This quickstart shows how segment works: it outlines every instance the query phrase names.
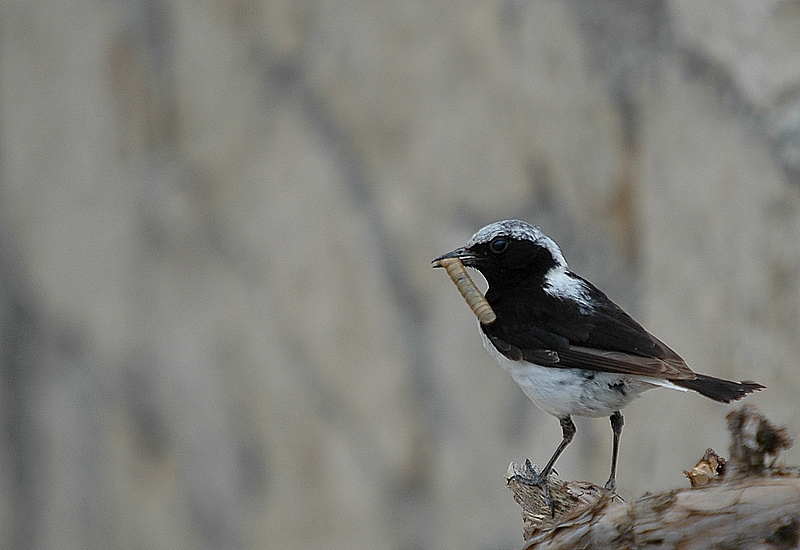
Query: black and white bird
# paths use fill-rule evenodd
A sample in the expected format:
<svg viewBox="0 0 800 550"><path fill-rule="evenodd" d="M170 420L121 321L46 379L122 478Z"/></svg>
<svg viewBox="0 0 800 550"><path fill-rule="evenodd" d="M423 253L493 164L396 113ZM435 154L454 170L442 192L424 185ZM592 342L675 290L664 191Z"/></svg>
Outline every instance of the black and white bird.
<svg viewBox="0 0 800 550"><path fill-rule="evenodd" d="M537 227L520 220L506 220L489 224L476 233L466 245L437 259L458 258L464 265L479 270L488 282L486 298L496 314L496 322L480 326L484 346L529 398L541 409L559 419L563 439L540 473L531 470L527 482L540 486L551 507L548 480L554 464L577 432L571 415L590 417L610 416L613 438L611 472L605 488L614 491L619 441L624 421L620 410L643 392L656 387L695 391L716 401L728 403L764 387L752 381L734 382L693 372L679 355L647 331L594 285L570 271L559 247Z"/></svg>

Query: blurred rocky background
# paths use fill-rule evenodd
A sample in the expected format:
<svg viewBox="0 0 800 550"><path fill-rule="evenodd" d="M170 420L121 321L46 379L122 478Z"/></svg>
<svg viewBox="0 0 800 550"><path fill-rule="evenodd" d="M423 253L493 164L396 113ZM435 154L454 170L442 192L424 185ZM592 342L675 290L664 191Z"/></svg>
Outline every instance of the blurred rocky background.
<svg viewBox="0 0 800 550"><path fill-rule="evenodd" d="M522 544L520 510L503 484L509 461L545 462L560 439L558 422L535 408L481 348L475 319L443 272L430 269L431 259L458 246L490 220L517 217L538 224L561 245L572 268L597 284L702 373L759 381L769 388L750 398L775 422L800 432L800 3L788 0L509 0L493 1L277 0L0 0L0 547L12 549L512 549ZM627 498L688 484L682 475L709 447L727 453L726 406L689 394L658 390L627 408L619 472L620 493ZM578 437L558 464L561 477L602 483L608 474L611 434L607 419L577 419Z"/></svg>

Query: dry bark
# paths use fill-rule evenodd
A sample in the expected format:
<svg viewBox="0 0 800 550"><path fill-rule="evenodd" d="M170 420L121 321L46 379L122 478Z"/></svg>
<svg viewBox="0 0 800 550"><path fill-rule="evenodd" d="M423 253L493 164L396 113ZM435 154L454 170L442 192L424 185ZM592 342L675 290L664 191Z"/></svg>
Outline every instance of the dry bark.
<svg viewBox="0 0 800 550"><path fill-rule="evenodd" d="M679 548L684 549L731 548L796 548L800 543L800 470L793 468L777 468L773 466L777 453L793 444L785 429L772 426L753 405L746 405L728 414L728 422L733 438L729 463L709 449L699 463L686 473L694 486L664 493L644 496L630 503L600 487L584 482L565 482L553 476L551 480L551 493L555 502L555 518L538 487L525 484L519 477L527 471L512 463L507 484L524 510L526 549L573 549L577 548L632 549Z"/></svg>

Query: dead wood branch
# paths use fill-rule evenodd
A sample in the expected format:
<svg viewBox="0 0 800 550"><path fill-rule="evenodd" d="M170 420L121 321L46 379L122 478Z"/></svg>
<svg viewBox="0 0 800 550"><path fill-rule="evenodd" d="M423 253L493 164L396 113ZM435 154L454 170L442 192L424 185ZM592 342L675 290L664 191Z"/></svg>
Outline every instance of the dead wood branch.
<svg viewBox="0 0 800 550"><path fill-rule="evenodd" d="M600 487L584 482L565 482L553 476L551 480L551 493L556 503L556 518L552 517L539 488L519 481L525 468L512 464L509 471L508 485L524 511L526 550L587 548L632 549L679 548L683 549L734 548L740 549L795 548L800 544L800 470L774 467L774 459L781 450L789 447L792 441L784 428L776 428L751 404L729 413L728 420L733 440L728 463L709 449L698 464L686 473L695 486L655 495L647 495L629 503Z"/></svg>

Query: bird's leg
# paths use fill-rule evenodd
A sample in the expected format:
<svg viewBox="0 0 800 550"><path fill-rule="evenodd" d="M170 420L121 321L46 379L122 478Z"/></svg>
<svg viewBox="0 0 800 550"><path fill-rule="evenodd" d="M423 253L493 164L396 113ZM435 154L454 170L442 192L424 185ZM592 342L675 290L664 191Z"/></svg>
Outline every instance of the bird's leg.
<svg viewBox="0 0 800 550"><path fill-rule="evenodd" d="M538 473L531 467L529 461L526 461L526 468L528 475L519 477L519 481L526 484L538 486L542 490L546 503L550 506L552 517L555 517L555 507L549 489L549 476L557 459L573 439L577 430L575 425L570 416L568 415L559 419L562 430L562 441L542 470Z"/></svg>
<svg viewBox="0 0 800 550"><path fill-rule="evenodd" d="M606 489L613 492L615 489L615 478L617 463L620 437L624 423L623 417L619 411L615 411L610 417L610 419L613 435L612 457L610 478L609 478L605 485Z"/></svg>

